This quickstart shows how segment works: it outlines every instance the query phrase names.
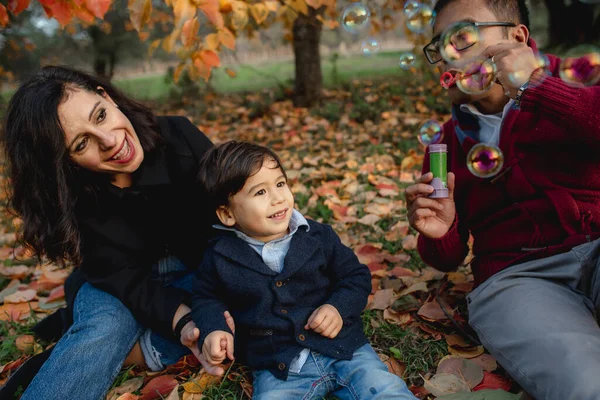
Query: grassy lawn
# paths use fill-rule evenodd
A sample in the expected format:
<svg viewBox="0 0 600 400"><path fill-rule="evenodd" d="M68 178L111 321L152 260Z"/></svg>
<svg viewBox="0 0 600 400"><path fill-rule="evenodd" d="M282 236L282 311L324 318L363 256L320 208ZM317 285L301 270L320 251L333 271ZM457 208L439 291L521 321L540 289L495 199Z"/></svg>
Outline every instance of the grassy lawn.
<svg viewBox="0 0 600 400"><path fill-rule="evenodd" d="M226 74L224 68L215 69L210 84L218 93L224 93L258 91L278 86L280 84L288 86L293 82L295 69L293 60L285 62L276 62L257 65L242 65L231 68L236 72L236 77L232 78ZM374 56L351 56L337 59L335 66L329 58L323 57L322 62L322 70L325 87L330 87L336 84L356 79L394 75L399 76L407 73L398 66L398 60L399 52L383 52ZM160 99L168 96L174 85L164 74L114 81L117 86L139 99ZM337 69L337 75L332 72ZM203 81L200 86L204 86Z"/></svg>

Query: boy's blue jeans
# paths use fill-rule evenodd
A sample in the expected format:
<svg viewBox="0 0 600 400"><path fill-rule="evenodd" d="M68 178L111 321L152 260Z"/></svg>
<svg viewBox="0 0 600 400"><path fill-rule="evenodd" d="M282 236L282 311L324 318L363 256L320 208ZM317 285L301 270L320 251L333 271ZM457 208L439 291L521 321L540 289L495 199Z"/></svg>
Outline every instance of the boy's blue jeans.
<svg viewBox="0 0 600 400"><path fill-rule="evenodd" d="M312 351L299 373L290 372L286 381L278 379L267 370L254 371L253 400L308 399L322 399L326 394L331 394L342 400L373 400L378 399L413 400L417 398L410 392L402 379L388 371L386 367L369 344L365 344L355 351L351 360L337 360Z"/></svg>
<svg viewBox="0 0 600 400"><path fill-rule="evenodd" d="M148 330L138 323L128 309L115 297L86 283L80 288L74 301L73 318L74 322L67 332L57 343L50 357L44 364L23 395L20 400L61 400L65 399L92 400L104 399L114 380L119 372L126 357L136 342L140 341L146 362L149 368L156 371L176 362L190 351L172 338L164 338ZM163 284L176 286L190 291L192 274L181 276L181 271L186 268L173 256L160 261L154 269L155 275ZM179 279L171 279L179 274Z"/></svg>

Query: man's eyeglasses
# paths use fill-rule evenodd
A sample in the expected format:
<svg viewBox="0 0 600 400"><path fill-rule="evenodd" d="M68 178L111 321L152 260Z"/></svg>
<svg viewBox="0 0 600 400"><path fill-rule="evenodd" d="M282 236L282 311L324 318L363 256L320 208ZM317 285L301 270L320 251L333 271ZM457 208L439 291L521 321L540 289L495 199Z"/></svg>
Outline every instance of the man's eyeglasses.
<svg viewBox="0 0 600 400"><path fill-rule="evenodd" d="M499 26L510 27L515 27L516 24L509 22L472 22L466 21L457 23L441 35L435 38L423 48L424 53L429 63L435 64L443 59L442 55L445 51L447 58L451 59L460 57L458 53L474 46L479 40L479 27ZM440 46L440 40L442 43L442 49Z"/></svg>

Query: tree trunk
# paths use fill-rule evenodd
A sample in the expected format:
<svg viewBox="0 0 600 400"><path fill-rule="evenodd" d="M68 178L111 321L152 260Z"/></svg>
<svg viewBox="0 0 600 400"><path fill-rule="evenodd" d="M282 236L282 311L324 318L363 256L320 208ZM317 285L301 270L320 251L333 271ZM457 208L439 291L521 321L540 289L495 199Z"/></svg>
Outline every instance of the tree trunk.
<svg viewBox="0 0 600 400"><path fill-rule="evenodd" d="M299 14L293 25L293 46L295 58L295 87L293 99L294 106L299 107L310 107L316 104L320 98L323 80L321 68L321 59L319 49L322 25L320 21L316 19L317 11L309 7L309 16Z"/></svg>

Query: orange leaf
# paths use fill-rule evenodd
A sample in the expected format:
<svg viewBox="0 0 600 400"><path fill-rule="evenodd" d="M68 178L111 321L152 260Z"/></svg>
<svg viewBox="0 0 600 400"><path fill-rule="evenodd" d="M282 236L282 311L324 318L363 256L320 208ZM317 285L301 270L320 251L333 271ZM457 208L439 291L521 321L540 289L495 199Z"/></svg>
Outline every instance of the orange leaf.
<svg viewBox="0 0 600 400"><path fill-rule="evenodd" d="M27 289L25 290L19 290L12 294L8 295L4 297L4 304L13 303L27 303L36 298L37 298L37 291L32 289Z"/></svg>
<svg viewBox="0 0 600 400"><path fill-rule="evenodd" d="M199 27L199 22L196 16L184 23L182 30L181 37L182 44L186 47L190 47L195 41L198 33Z"/></svg>
<svg viewBox="0 0 600 400"><path fill-rule="evenodd" d="M259 25L266 20L269 14L269 10L267 8L265 4L259 3L254 4L250 5L250 11L256 22Z"/></svg>
<svg viewBox="0 0 600 400"><path fill-rule="evenodd" d="M47 304L49 302L51 302L61 298L64 298L65 296L64 286L59 286L50 291L49 295L46 300Z"/></svg>
<svg viewBox="0 0 600 400"><path fill-rule="evenodd" d="M221 29L224 27L224 23L223 16L219 10L220 8L218 0L204 0L197 6L202 10L209 20L217 29Z"/></svg>
<svg viewBox="0 0 600 400"><path fill-rule="evenodd" d="M111 5L111 0L85 0L86 6L98 19L103 19L105 15L109 9Z"/></svg>
<svg viewBox="0 0 600 400"><path fill-rule="evenodd" d="M221 30L219 30L218 35L219 40L221 44L230 49L233 50L235 49L235 37L233 34L229 29L225 27Z"/></svg>
<svg viewBox="0 0 600 400"><path fill-rule="evenodd" d="M46 12L49 17L54 18L64 27L66 25L71 21L72 17L71 10L68 3L64 0L57 0L50 5L44 7Z"/></svg>
<svg viewBox="0 0 600 400"><path fill-rule="evenodd" d="M37 309L39 304L38 302L31 302L28 303L7 304L0 306L0 321L17 321L23 316L29 314L31 309Z"/></svg>
<svg viewBox="0 0 600 400"><path fill-rule="evenodd" d="M174 82L178 83L181 74L186 64L180 64L175 68L174 72L173 77Z"/></svg>
<svg viewBox="0 0 600 400"><path fill-rule="evenodd" d="M12 14L17 15L29 7L30 0L9 0L7 6L8 9ZM43 4L41 0L40 3L42 3Z"/></svg>
<svg viewBox="0 0 600 400"><path fill-rule="evenodd" d="M226 68L225 71L229 77L230 76L231 78L235 78L237 75L237 73L233 70L229 68Z"/></svg>
<svg viewBox="0 0 600 400"><path fill-rule="evenodd" d="M194 59L193 63L197 74L201 77L207 82L210 77L212 67L206 65L203 60L200 56L195 58Z"/></svg>
<svg viewBox="0 0 600 400"><path fill-rule="evenodd" d="M148 49L148 55L151 56L159 45L160 45L161 39L155 39L150 45Z"/></svg>
<svg viewBox="0 0 600 400"><path fill-rule="evenodd" d="M4 5L0 4L0 26L5 27L8 25L9 19L8 13L7 10Z"/></svg>
<svg viewBox="0 0 600 400"><path fill-rule="evenodd" d="M184 22L196 16L196 6L189 0L175 0L173 11L175 19L174 23L176 30L181 28Z"/></svg>
<svg viewBox="0 0 600 400"><path fill-rule="evenodd" d="M160 399L164 396L168 395L172 390L172 389L178 385L178 383L174 376L175 375L161 375L151 380L140 390L141 396L138 400L156 400Z"/></svg>
<svg viewBox="0 0 600 400"><path fill-rule="evenodd" d="M219 67L220 65L220 59L218 55L215 51L209 50L203 50L200 52L200 56L202 59L203 63L212 68L213 67Z"/></svg>
<svg viewBox="0 0 600 400"><path fill-rule="evenodd" d="M232 11L232 6L230 1L228 0L219 0L219 12L223 13L221 14L226 14Z"/></svg>
<svg viewBox="0 0 600 400"><path fill-rule="evenodd" d="M267 9L272 12L277 12L278 8L279 10L280 3L277 1L264 1L264 3Z"/></svg>
<svg viewBox="0 0 600 400"><path fill-rule="evenodd" d="M201 376L187 382L182 385L186 393L201 393L205 391L207 387L212 385L221 381L223 377L211 375L205 372Z"/></svg>
<svg viewBox="0 0 600 400"><path fill-rule="evenodd" d="M95 16L88 9L79 7L73 10L74 17L75 17L89 24L93 23L95 19Z"/></svg>
<svg viewBox="0 0 600 400"><path fill-rule="evenodd" d="M152 6L152 0L128 0L128 8L131 22L134 28L139 32L142 28L150 19L153 7Z"/></svg>
<svg viewBox="0 0 600 400"><path fill-rule="evenodd" d="M15 347L21 351L24 352L28 352L28 353L33 351L33 347L35 343L35 339L33 335L21 335L16 338L15 343Z"/></svg>

